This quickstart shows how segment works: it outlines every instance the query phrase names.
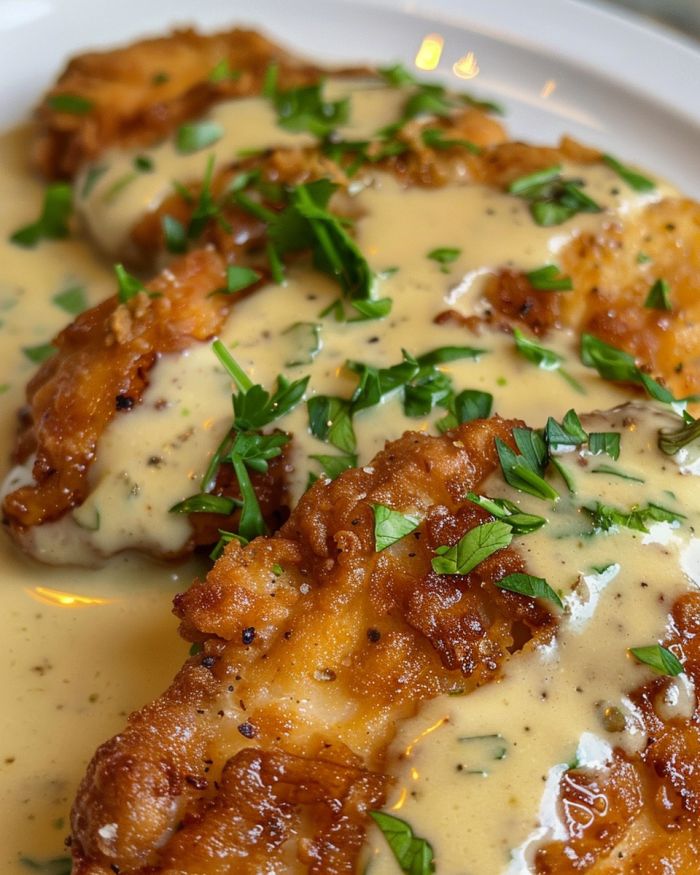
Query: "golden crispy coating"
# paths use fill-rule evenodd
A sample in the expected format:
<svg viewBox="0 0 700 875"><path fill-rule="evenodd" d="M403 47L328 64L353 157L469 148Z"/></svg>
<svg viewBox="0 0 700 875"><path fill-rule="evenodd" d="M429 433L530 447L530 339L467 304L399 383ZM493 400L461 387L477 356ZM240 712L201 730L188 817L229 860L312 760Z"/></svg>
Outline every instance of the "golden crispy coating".
<svg viewBox="0 0 700 875"><path fill-rule="evenodd" d="M126 730L99 749L80 788L71 819L75 873L97 875L119 869L121 875L174 872L199 874L301 871L327 875L354 872L368 809L381 806L386 782L386 751L398 720L414 714L421 701L455 688L469 690L498 676L512 649L550 639L556 619L538 602L495 587L493 582L525 566L514 549L499 550L467 576L438 576L429 564L436 545L455 543L467 530L491 517L462 498L497 466L494 436L510 442L512 424L497 419L466 424L439 438L408 432L363 468L350 470L333 482L317 481L276 536L257 539L245 548L233 542L208 576L176 599L176 610L187 638L203 642L203 651L189 660L163 697L130 717ZM379 554L374 551L373 503L418 514L424 521L417 531Z"/></svg>
<svg viewBox="0 0 700 875"><path fill-rule="evenodd" d="M487 285L486 296L497 315L526 325L540 336L553 328L568 326L579 332L590 332L605 341L634 355L644 369L661 378L678 397L700 393L700 204L689 200L668 198L645 207L636 216L608 223L598 234L584 233L576 237L563 251L560 258L562 271L572 279L573 291L566 293L541 292L533 287L524 274L504 270ZM669 288L671 310L655 309L644 305L651 287L658 280L665 280Z"/></svg>
<svg viewBox="0 0 700 875"><path fill-rule="evenodd" d="M221 257L211 248L189 254L146 286L146 291L121 304L116 295L82 314L53 340L58 352L41 366L27 387L28 412L18 444L17 459L22 462L35 453L33 466L34 484L20 487L5 498L2 511L16 531L55 519L84 500L87 493L87 471L94 458L99 437L114 416L125 416L138 403L148 383L148 374L159 355L183 349L195 341L207 340L217 332L230 310L230 300L224 295L211 295L212 291L225 285L225 269Z"/></svg>
<svg viewBox="0 0 700 875"><path fill-rule="evenodd" d="M82 165L114 146L141 146L151 144L162 138L184 121L202 114L213 104L224 99L258 93L268 66L275 61L279 66L279 81L282 87L290 88L316 82L323 70L294 57L258 33L239 29L208 36L187 29L175 31L171 36L144 40L111 51L91 52L73 58L37 110L38 130L34 148L34 162L42 173L51 178L72 177ZM209 78L215 67L223 62L235 73L213 81ZM66 96L87 101L79 113L65 104Z"/></svg>

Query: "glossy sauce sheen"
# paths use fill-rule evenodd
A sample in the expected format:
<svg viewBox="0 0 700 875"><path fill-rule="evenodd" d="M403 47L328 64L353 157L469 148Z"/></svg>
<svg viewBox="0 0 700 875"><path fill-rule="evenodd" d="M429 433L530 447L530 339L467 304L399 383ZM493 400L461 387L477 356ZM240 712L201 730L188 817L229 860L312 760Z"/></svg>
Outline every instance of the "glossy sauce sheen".
<svg viewBox="0 0 700 875"><path fill-rule="evenodd" d="M602 589L596 611L580 633L566 624L556 670L539 653L513 663L505 679L466 698L434 702L402 729L395 748L399 786L389 803L435 846L440 875L499 875L507 870L513 845L525 845L536 828L546 780L599 726L593 700L617 701L646 675L625 656L625 648L662 638L667 614L652 600L656 564L677 560L683 543L639 545L639 534L580 541L570 505L565 500L550 526L527 539L529 569L569 593L580 571L624 555L618 575ZM572 337L545 341L567 358L567 368L587 392L579 395L556 373L542 371L516 354L511 337L487 333L477 338L460 328L432 323L438 313L451 307L470 314L478 304L480 277L504 265L529 270L550 262L578 228L595 228L601 217L580 216L552 231L535 227L521 201L483 187L401 191L388 176L355 196L363 214L356 226L358 243L375 271L399 268L381 284L380 295L393 297L394 309L387 320L346 325L318 315L338 294L328 281L299 266L284 287L270 285L237 305L221 336L253 380L269 387L279 372L294 377L311 374L310 391L349 397L356 383L342 365L349 358L382 367L400 362L402 347L416 355L444 345L470 345L488 350L479 360L446 364L456 389L477 388L493 393L495 413L525 418L534 427L574 406L579 410L607 408L626 398L580 365ZM186 652L169 615L170 598L195 576L193 564L168 568L125 553L98 570L50 568L23 558L3 538L0 613L8 654L2 678L10 702L19 702L3 725L0 802L8 837L0 843L4 873L25 872L20 855L40 859L59 854L73 791L95 746L120 728L128 711L144 703L167 685ZM158 362L140 408L115 420L102 439L87 502L63 522L43 527L39 535L48 554L94 560L96 554L130 547L167 551L180 549L190 535L186 518L166 514L173 503L196 491L209 456L229 423L231 384L207 343ZM79 242L43 243L33 252L6 243L8 233L36 217L41 192L23 168L28 133L19 131L0 142L0 292L3 381L2 451L7 458L13 439L13 417L32 367L21 349L47 340L68 318L50 299L70 285L85 284L91 304L112 292L111 269ZM138 214L166 191L175 172L169 164L172 146L152 150L157 167L145 190L129 185L96 216L86 209L87 220L117 241ZM356 417L360 464L406 428L430 429L433 422L405 418L397 398ZM304 405L278 424L295 435L292 476L295 496L303 491L309 470L319 470L308 454L335 452L308 435ZM487 764L488 777L454 771L465 755L458 737L502 733L508 755ZM618 179L607 168L573 168L596 201L622 212L643 202L634 193L611 195ZM642 470L651 483L662 462L650 439L651 420L637 434L626 434L620 465ZM286 332L296 321L321 324L322 350L310 364L287 365L302 352ZM230 151L265 142L270 121L254 102L216 113L244 112L248 141L226 144ZM619 507L633 500L625 482L589 474L584 487L596 495L607 489ZM609 656L593 664L576 659L583 642L612 629ZM380 836L373 836L371 874L398 871ZM445 274L426 254L443 245L462 249ZM383 90L390 104L378 107L371 96L365 126L395 115L394 96ZM636 598L639 574L631 560L642 555L651 585L648 598ZM410 742L439 720L441 726L412 748L411 758L397 758ZM567 721L548 744L536 743L558 716ZM567 703L566 710L541 705L542 690ZM585 670L589 693L581 699L571 692ZM615 604L618 591L633 608L620 619ZM528 712L529 731L503 716ZM693 487L675 471L679 501ZM690 582L680 569L673 584L680 593ZM207 154L198 152L192 172L200 176ZM550 540L559 529L568 531L564 541ZM158 467L147 463L154 455L164 460ZM522 503L538 514L535 499ZM505 488L494 480L493 493Z"/></svg>

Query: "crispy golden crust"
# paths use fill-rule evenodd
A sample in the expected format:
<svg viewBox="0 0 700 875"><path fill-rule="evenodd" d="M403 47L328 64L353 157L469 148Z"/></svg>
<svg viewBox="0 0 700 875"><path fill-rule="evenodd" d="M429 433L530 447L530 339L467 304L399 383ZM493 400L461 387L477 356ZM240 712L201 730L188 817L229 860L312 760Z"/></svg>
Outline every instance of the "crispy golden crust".
<svg viewBox="0 0 700 875"><path fill-rule="evenodd" d="M15 532L55 519L84 500L87 492L87 471L94 458L99 437L113 417L126 415L138 403L148 383L148 374L159 355L180 350L197 341L207 340L217 332L230 310L230 300L224 295L211 295L212 291L225 285L225 266L220 256L210 248L187 255L149 284L147 290L121 305L116 295L82 314L53 340L58 352L43 364L27 386L28 411L18 443L17 460L23 462L35 453L33 472L35 484L19 488L5 498L2 510Z"/></svg>
<svg viewBox="0 0 700 875"><path fill-rule="evenodd" d="M700 205L690 200L669 198L645 207L637 215L609 223L597 234L584 233L576 237L561 253L561 270L572 279L573 291L566 293L543 292L533 288L525 275L506 270L494 277L486 289L486 296L494 311L491 321L504 317L510 322L523 323L539 336L554 328L573 327L578 333L589 332L605 341L634 355L646 371L661 377L678 397L699 393L700 387ZM668 311L644 306L653 283L660 278L668 282L672 309Z"/></svg>
<svg viewBox="0 0 700 875"><path fill-rule="evenodd" d="M114 146L132 147L152 144L165 136L182 122L202 114L213 104L224 99L259 93L267 66L274 61L279 65L279 81L284 88L314 83L324 71L290 54L258 33L239 29L207 36L186 28L165 37L143 40L115 50L87 53L73 58L37 110L38 129L34 147L34 163L43 174L51 178L71 177L84 164ZM63 111L52 106L55 97L76 96L88 102L89 110L81 113ZM239 75L212 82L209 77L216 65L223 61ZM356 68L343 73L363 72Z"/></svg>
<svg viewBox="0 0 700 875"><path fill-rule="evenodd" d="M326 875L353 872L369 809L383 804L385 754L398 720L414 713L420 702L456 687L469 690L498 676L512 649L550 638L556 619L539 603L495 587L493 582L525 566L514 549L498 551L467 576L440 576L431 571L430 560L437 544L453 544L470 528L490 517L462 496L477 487L497 464L494 436L510 441L512 424L496 419L466 424L440 438L410 432L391 444L369 465L313 486L276 537L257 539L244 549L233 542L208 576L175 600L185 636L203 642L203 652L189 660L163 697L132 716L125 731L99 749L80 788L72 819L75 872L101 875L116 866L123 875L166 872L198 874L304 871ZM418 513L425 521L414 534L379 554L374 551L372 503Z"/></svg>

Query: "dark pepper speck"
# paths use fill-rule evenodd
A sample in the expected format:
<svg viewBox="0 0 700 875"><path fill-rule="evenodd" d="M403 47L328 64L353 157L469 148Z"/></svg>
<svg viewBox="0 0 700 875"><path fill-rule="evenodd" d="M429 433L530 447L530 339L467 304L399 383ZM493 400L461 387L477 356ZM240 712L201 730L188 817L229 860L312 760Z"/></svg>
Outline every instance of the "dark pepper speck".
<svg viewBox="0 0 700 875"><path fill-rule="evenodd" d="M117 411L126 410L131 410L134 406L135 402L134 399L130 396L122 394L118 394L115 399L115 406Z"/></svg>
<svg viewBox="0 0 700 875"><path fill-rule="evenodd" d="M248 645L252 644L254 640L256 635L255 628L251 626L246 628L242 630L242 641L244 645Z"/></svg>

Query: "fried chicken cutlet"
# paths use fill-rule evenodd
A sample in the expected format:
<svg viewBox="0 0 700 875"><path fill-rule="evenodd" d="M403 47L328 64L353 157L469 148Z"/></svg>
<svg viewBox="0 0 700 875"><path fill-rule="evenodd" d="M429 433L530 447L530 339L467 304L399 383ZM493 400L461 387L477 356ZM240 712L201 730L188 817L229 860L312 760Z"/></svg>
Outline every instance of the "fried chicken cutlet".
<svg viewBox="0 0 700 875"><path fill-rule="evenodd" d="M481 689L503 679L511 663L538 649L550 650L564 616L550 601L502 588L506 576L528 574L526 540L495 550L465 573L435 566L435 556L497 519L465 497L492 489L498 464L497 439L514 449L513 431L523 424L495 419L465 424L439 438L407 432L366 466L314 484L278 534L242 546L233 542L207 577L175 599L183 635L198 646L166 694L130 717L127 729L98 749L78 793L71 821L75 873L138 875L161 872L220 873L303 872L328 874L357 872L370 811L381 809L392 789L392 761L388 751L397 726L429 699L459 692L465 708ZM663 870L678 875L692 872L697 853L697 703L688 715L662 709L670 679L657 677L630 695L648 741L637 754L616 746L605 766L571 765L562 772L558 790L566 837L542 842L533 862L536 873L650 873ZM681 670L694 681L700 671L697 637L700 597L690 592L676 600L665 646L683 655ZM411 515L417 527L379 549L376 507ZM603 420L635 432L645 413L632 406ZM586 428L600 424L601 415L582 420Z"/></svg>

